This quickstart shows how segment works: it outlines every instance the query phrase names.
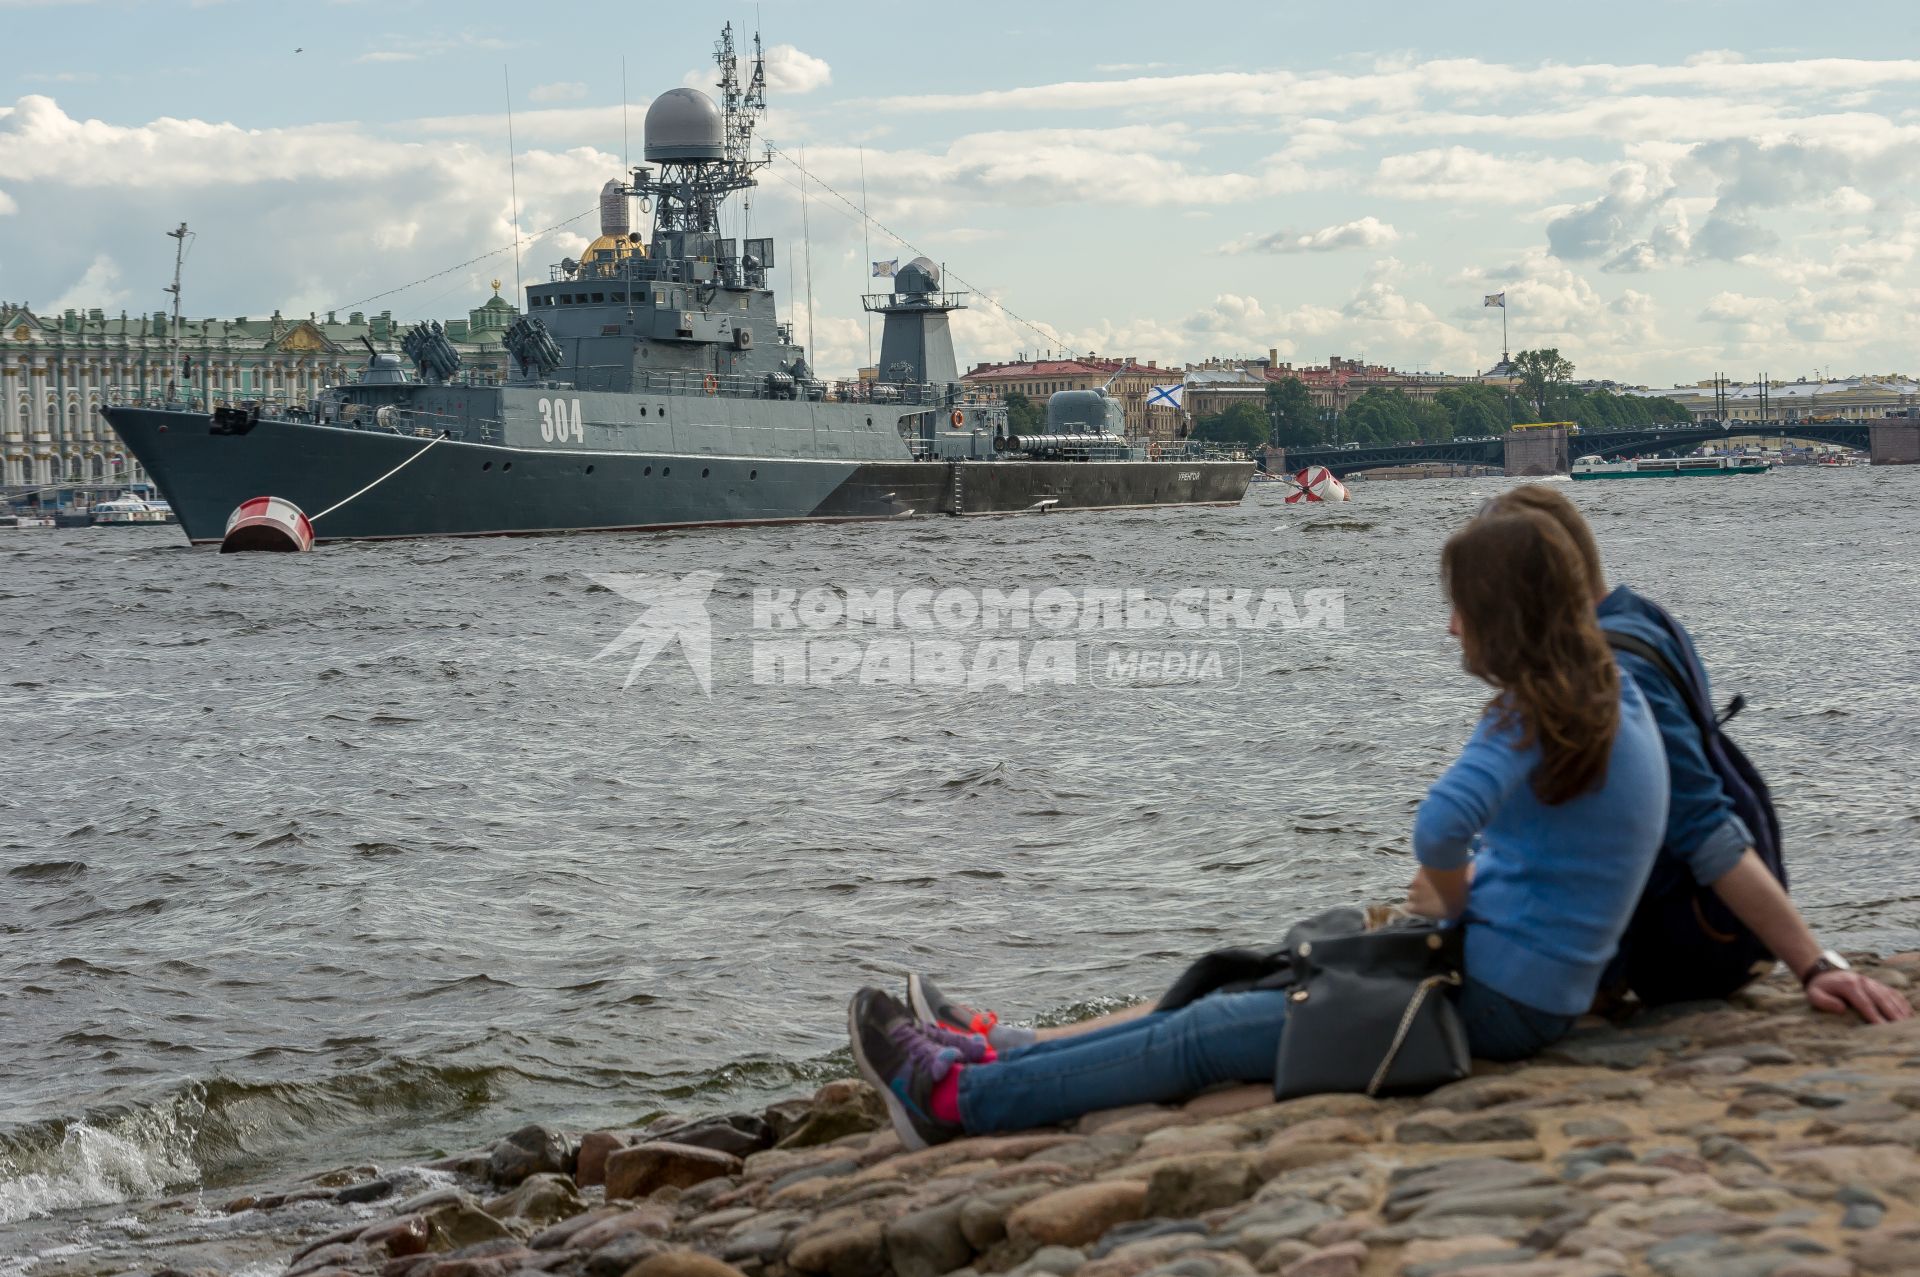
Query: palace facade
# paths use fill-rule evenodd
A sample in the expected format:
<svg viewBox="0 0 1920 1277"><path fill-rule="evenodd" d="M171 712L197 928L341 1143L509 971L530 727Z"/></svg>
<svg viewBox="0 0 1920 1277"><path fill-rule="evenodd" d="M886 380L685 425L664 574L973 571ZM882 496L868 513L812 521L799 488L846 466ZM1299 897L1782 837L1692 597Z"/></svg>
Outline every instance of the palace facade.
<svg viewBox="0 0 1920 1277"><path fill-rule="evenodd" d="M351 379L368 357L363 339L381 350L396 350L406 327L388 312L290 318L182 319L177 337L180 368L172 368L176 337L168 314L108 317L100 308L39 315L29 305L0 301L0 488L24 489L141 483L146 477L96 410L107 402L172 394L214 406L251 401L303 403L328 386ZM497 291L463 318L442 323L467 369L479 380L498 380L507 372L507 356L499 340L518 313Z"/></svg>

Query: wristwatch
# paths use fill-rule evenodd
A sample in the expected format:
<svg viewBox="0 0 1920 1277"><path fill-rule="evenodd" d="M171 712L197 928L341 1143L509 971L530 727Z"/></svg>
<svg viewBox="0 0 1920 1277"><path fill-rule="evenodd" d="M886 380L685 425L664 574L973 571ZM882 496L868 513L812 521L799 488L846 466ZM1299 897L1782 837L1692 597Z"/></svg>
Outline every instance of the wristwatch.
<svg viewBox="0 0 1920 1277"><path fill-rule="evenodd" d="M1826 972L1851 970L1851 964L1837 952L1830 950L1824 950L1817 960L1797 975L1804 989L1813 979Z"/></svg>

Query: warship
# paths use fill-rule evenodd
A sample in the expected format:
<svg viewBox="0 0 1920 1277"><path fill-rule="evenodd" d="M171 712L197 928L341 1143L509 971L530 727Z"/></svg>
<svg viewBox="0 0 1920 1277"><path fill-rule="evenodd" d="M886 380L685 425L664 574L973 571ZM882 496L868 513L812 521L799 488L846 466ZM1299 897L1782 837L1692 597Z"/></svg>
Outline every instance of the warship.
<svg viewBox="0 0 1920 1277"><path fill-rule="evenodd" d="M1041 434L1010 433L1004 404L970 392L959 380L949 316L965 304L924 256L897 270L891 293L865 296L865 309L882 317L881 353L873 379L832 385L816 376L789 322L779 320L770 279L778 247L773 239L722 236L722 205L757 185L752 131L765 109L765 73L757 35L744 84L729 27L716 47L721 102L694 88L674 88L652 101L644 120L643 163L602 188L598 239L524 288L524 309L502 338L510 360L504 380L474 374L437 324L409 329L398 353L373 348L359 377L302 403L250 402L212 406L164 400L108 405L101 412L165 495L192 543L217 543L241 503L270 495L310 512L316 541L437 536L498 535L1239 503L1251 481L1253 462L1158 455L1126 434L1121 404L1100 389L1052 395ZM634 205L652 221L646 237L632 229Z"/></svg>

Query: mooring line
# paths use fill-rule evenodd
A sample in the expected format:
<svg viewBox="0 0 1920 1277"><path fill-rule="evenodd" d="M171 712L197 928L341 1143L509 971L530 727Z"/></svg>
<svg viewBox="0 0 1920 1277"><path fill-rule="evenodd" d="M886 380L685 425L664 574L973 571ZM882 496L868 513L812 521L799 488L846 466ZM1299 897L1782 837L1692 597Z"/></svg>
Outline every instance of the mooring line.
<svg viewBox="0 0 1920 1277"><path fill-rule="evenodd" d="M310 516L309 523L313 523L351 502L393 476L429 451L440 442L451 436L449 431L444 431L423 448L410 456L392 469L354 493L317 514Z"/></svg>

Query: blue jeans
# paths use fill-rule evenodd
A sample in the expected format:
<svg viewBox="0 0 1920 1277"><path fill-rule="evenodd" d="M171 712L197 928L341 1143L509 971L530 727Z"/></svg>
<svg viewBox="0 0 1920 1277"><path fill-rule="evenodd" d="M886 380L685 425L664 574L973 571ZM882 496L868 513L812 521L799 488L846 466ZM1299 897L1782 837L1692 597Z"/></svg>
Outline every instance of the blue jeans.
<svg viewBox="0 0 1920 1277"><path fill-rule="evenodd" d="M1220 1083L1272 1082L1288 1004L1285 990L1211 994L1173 1012L1159 1012L1082 1035L1048 1040L1004 1053L994 1064L966 1067L959 1076L958 1099L964 1129L973 1134L1027 1129L1067 1121L1087 1112L1133 1104L1176 1102ZM1575 1019L1528 1008L1468 976L1456 997L1474 1056L1501 1062L1529 1057L1567 1033Z"/></svg>

